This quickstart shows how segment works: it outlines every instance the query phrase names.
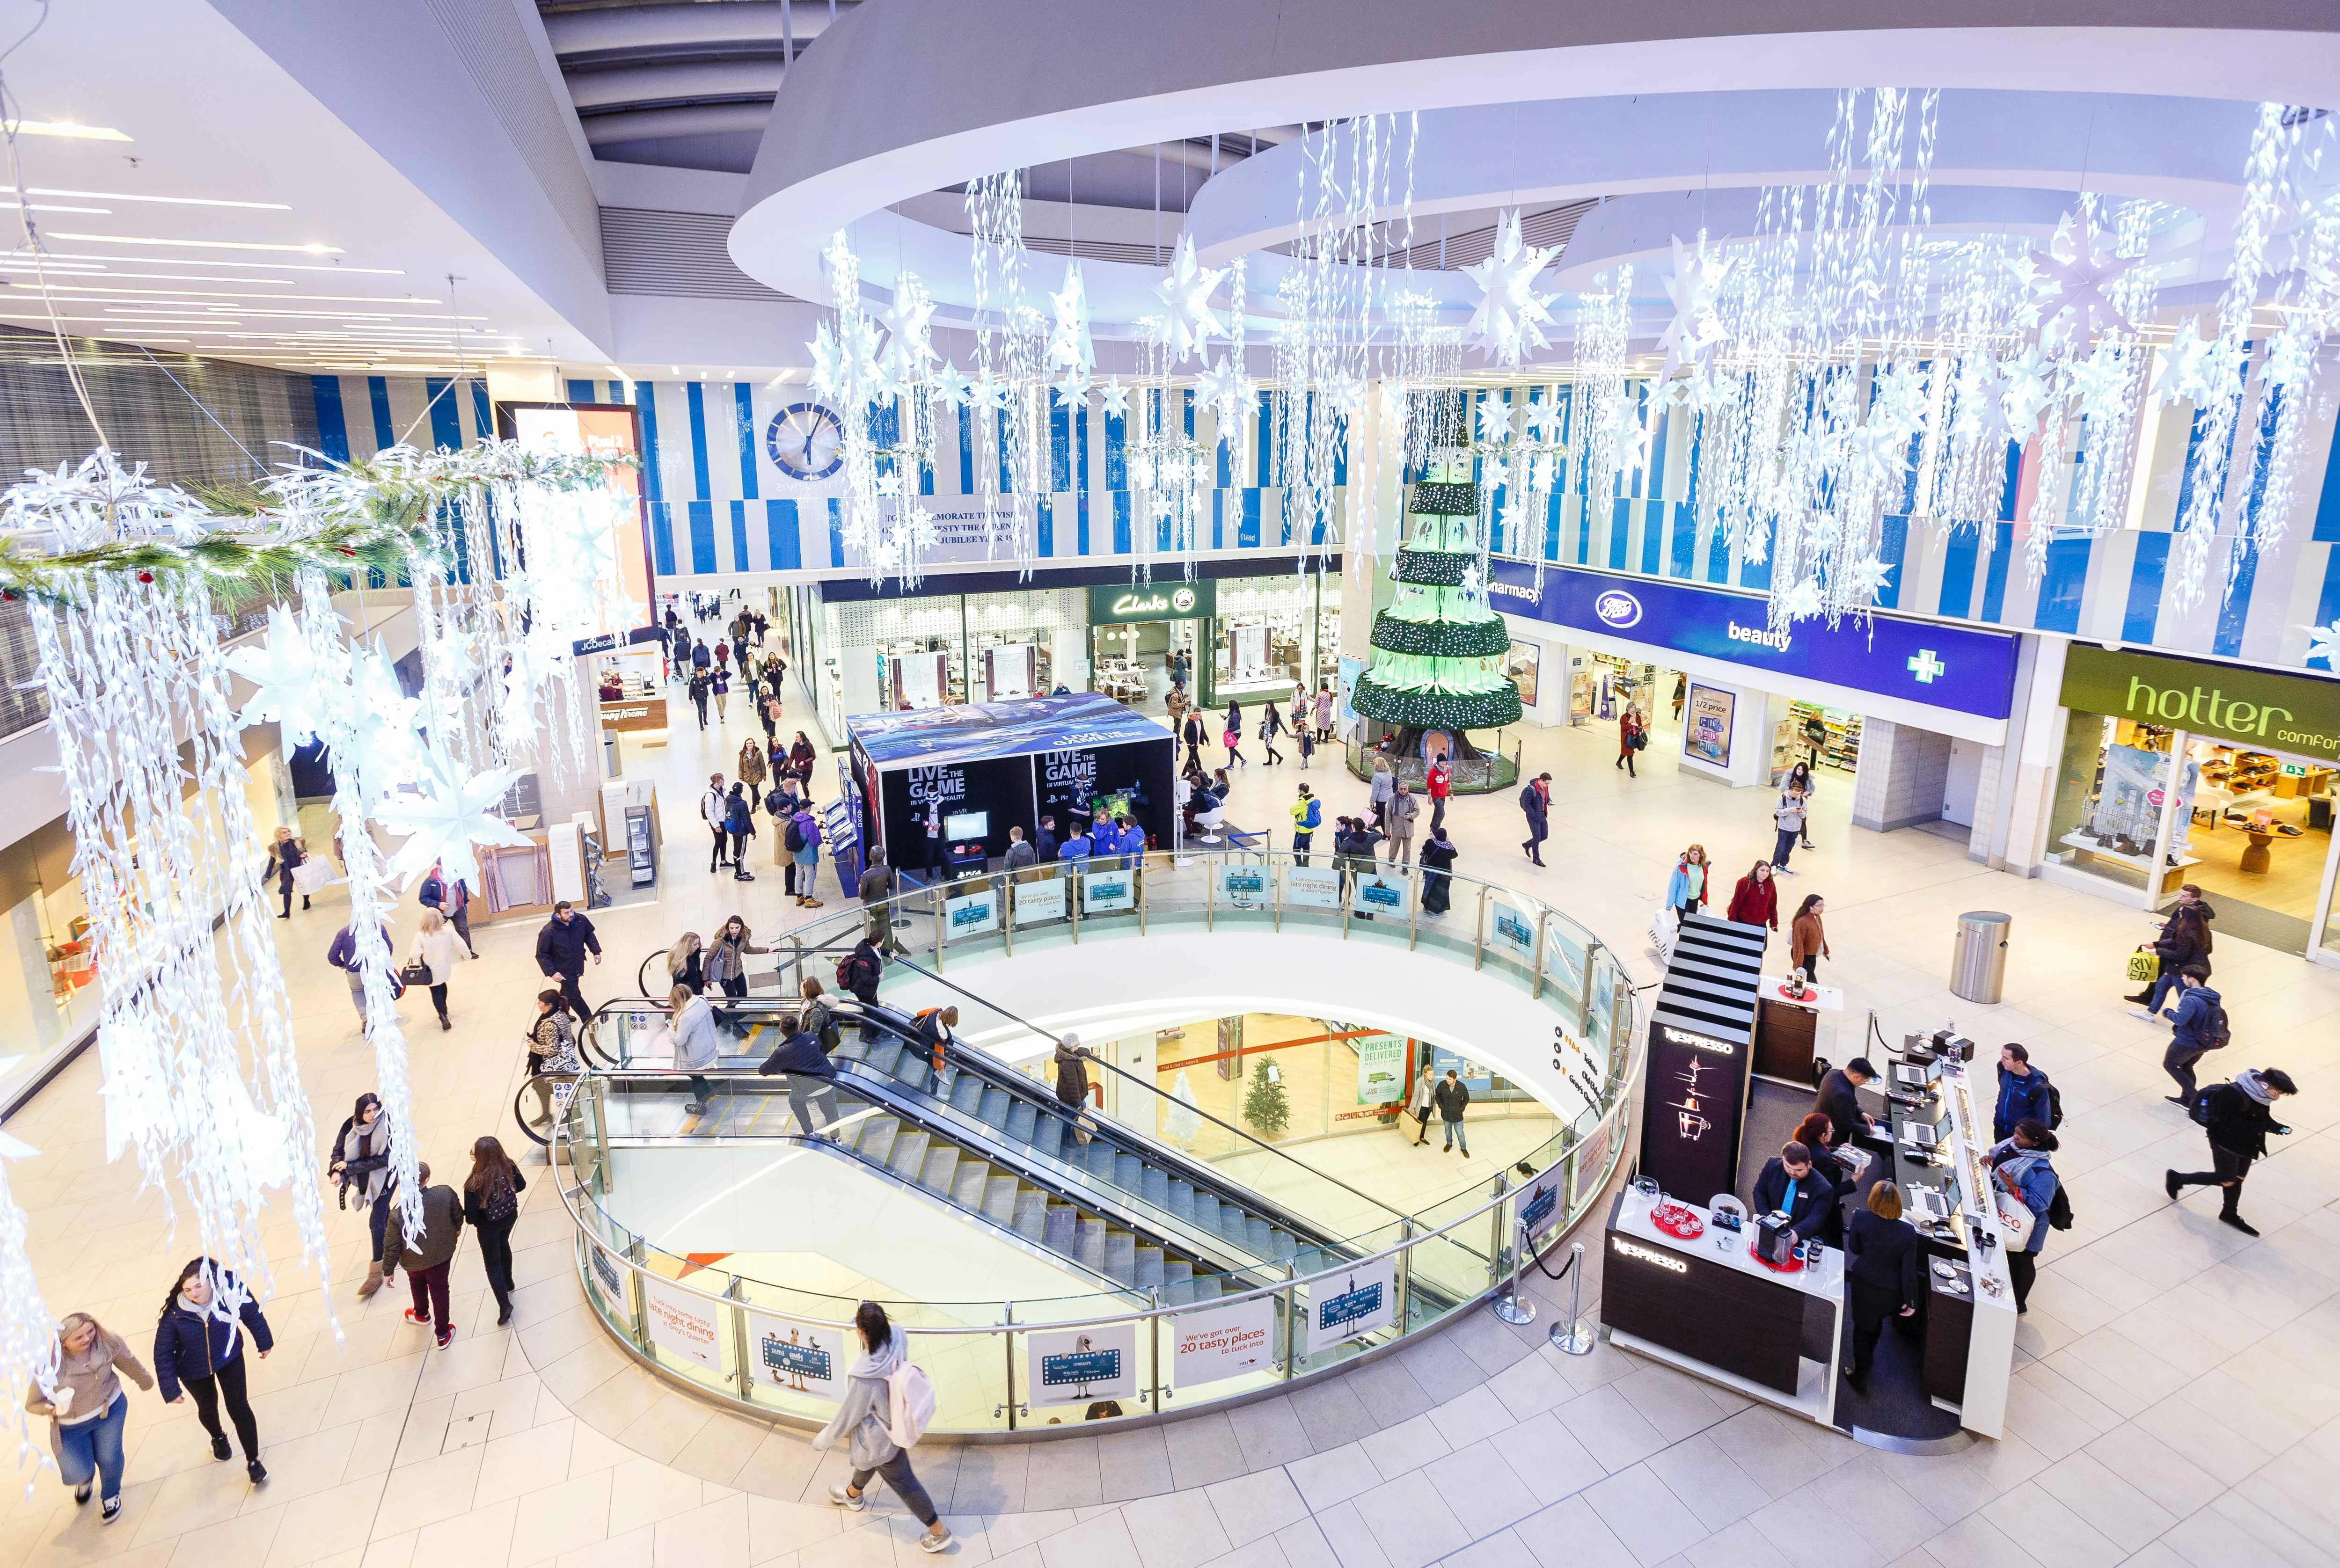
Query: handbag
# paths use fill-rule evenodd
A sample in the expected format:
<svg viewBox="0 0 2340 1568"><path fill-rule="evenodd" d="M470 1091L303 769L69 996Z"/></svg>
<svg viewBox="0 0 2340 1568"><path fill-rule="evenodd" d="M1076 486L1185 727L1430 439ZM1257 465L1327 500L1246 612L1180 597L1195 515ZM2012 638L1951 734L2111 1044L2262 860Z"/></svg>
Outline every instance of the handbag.
<svg viewBox="0 0 2340 1568"><path fill-rule="evenodd" d="M432 983L431 972L428 965L418 958L411 960L399 969L397 978L402 987L427 987Z"/></svg>
<svg viewBox="0 0 2340 1568"><path fill-rule="evenodd" d="M1646 749L1648 742L1646 730L1636 730L1632 736L1631 741L1632 749L1637 751Z"/></svg>
<svg viewBox="0 0 2340 1568"><path fill-rule="evenodd" d="M2141 946L2127 956L2127 977L2129 981L2141 984L2152 981L2156 977L2158 967L2157 958L2150 948Z"/></svg>

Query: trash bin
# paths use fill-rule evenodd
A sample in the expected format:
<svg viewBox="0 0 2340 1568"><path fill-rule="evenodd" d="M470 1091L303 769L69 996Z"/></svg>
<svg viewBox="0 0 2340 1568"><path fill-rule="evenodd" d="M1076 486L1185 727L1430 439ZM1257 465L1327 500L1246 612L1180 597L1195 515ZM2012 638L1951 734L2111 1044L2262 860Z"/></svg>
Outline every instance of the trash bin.
<svg viewBox="0 0 2340 1568"><path fill-rule="evenodd" d="M1962 999L1985 1004L1998 1004L2002 996L2011 917L2001 912L1976 911L1960 915L1950 981L1951 991Z"/></svg>

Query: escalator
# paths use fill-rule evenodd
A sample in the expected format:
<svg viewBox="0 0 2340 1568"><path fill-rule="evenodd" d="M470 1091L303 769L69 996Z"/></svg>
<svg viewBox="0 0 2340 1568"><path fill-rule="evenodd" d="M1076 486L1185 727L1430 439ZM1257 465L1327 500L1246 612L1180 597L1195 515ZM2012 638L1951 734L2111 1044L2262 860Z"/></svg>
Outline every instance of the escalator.
<svg viewBox="0 0 2340 1568"><path fill-rule="evenodd" d="M646 999L606 1006L585 1032L588 1059L598 1061L610 1138L804 1139L815 1126L836 1151L1122 1288L1157 1292L1165 1305L1187 1305L1320 1271L1394 1243L1402 1216L1225 1123L1212 1123L1224 1143L1236 1141L1277 1179L1274 1197L1234 1180L1207 1163L1106 1116L1075 1113L1040 1082L960 1040L951 1044L938 1073L908 1017L887 1007L839 1007L845 1037L834 1053L836 1123L828 1126L814 1080L757 1077L752 1070L779 1040L780 1020L794 1009L776 997L719 999L719 1015L738 1048L708 1075L716 1090L699 1114L686 1112L683 1077L666 1067L641 1071L645 1034L663 1029L664 1004ZM1425 1308L1438 1293L1423 1281Z"/></svg>

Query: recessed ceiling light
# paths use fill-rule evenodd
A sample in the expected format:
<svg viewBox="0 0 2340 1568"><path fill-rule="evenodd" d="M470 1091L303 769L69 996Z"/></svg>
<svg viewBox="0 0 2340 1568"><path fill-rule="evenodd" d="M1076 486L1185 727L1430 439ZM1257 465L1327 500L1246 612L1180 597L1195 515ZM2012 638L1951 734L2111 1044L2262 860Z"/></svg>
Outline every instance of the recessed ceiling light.
<svg viewBox="0 0 2340 1568"><path fill-rule="evenodd" d="M67 122L27 121L20 120L10 124L0 121L0 128L15 134L72 139L130 142L133 138L114 128L85 125Z"/></svg>
<svg viewBox="0 0 2340 1568"><path fill-rule="evenodd" d="M670 366L670 374L679 377L680 373L679 366Z"/></svg>
<svg viewBox="0 0 2340 1568"><path fill-rule="evenodd" d="M234 249L322 254L340 254L340 247L313 243L286 243L123 236L94 233L60 232L53 237L64 240L127 245L145 245L212 249Z"/></svg>
<svg viewBox="0 0 2340 1568"><path fill-rule="evenodd" d="M290 211L290 204L282 203L157 195L26 186L23 194L35 196L73 197L170 204L182 204L243 209ZM17 187L0 184L0 193L15 194Z"/></svg>
<svg viewBox="0 0 2340 1568"><path fill-rule="evenodd" d="M403 269L346 266L337 263L312 265L276 259L265 263L245 262L207 256L197 262L183 258L44 252L44 261L67 260L101 263L113 266L164 266L177 264L198 264L216 268L263 268L280 271L302 271L337 273L397 276L405 275ZM32 252L21 247L0 252L0 259L29 257Z"/></svg>
<svg viewBox="0 0 2340 1568"><path fill-rule="evenodd" d="M224 291L192 291L144 289L124 286L130 279L120 284L111 281L84 283L76 282L33 283L12 281L7 285L23 291L55 293L79 298L114 297L159 297L193 299L311 301L329 303L372 303L436 304L445 303L437 299L406 296L347 296Z"/></svg>

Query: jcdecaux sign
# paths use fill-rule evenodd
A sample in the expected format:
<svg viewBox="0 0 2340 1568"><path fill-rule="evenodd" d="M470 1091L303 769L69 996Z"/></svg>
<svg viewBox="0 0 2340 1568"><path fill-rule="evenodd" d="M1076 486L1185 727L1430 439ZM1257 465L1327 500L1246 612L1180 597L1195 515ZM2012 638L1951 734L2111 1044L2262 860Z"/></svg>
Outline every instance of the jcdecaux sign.
<svg viewBox="0 0 2340 1568"><path fill-rule="evenodd" d="M1651 579L1624 579L1546 564L1540 590L1534 563L1501 560L1492 562L1489 591L1493 607L1517 615L1749 667L1749 679L1760 687L1764 672L1834 685L1994 720L2009 715L2018 640L2013 635L1879 617L1865 623L1848 618L1832 630L1822 620L1804 621L1780 632L1769 628L1767 600L1758 596L1707 590Z"/></svg>

